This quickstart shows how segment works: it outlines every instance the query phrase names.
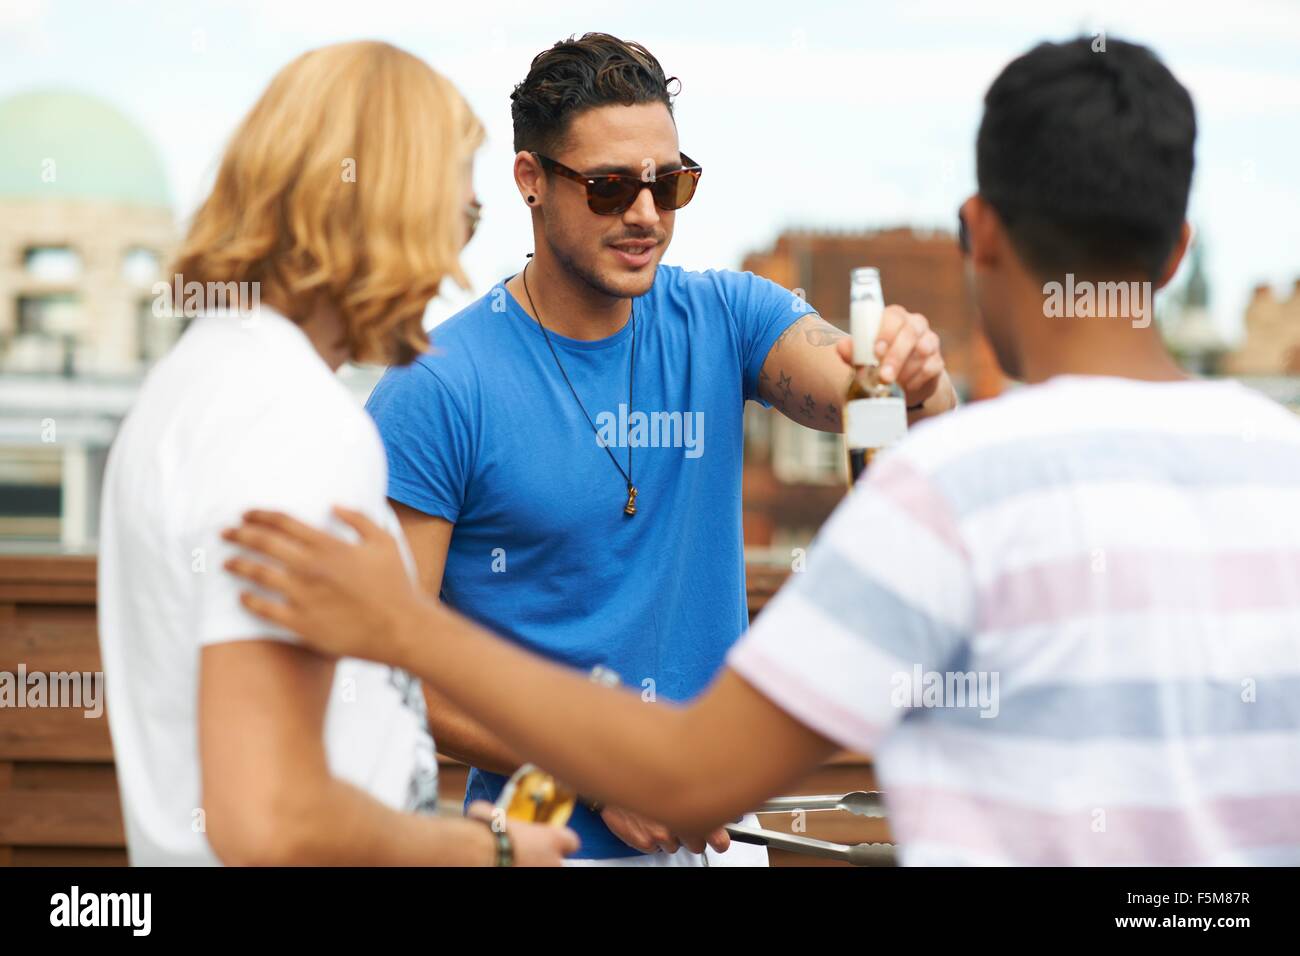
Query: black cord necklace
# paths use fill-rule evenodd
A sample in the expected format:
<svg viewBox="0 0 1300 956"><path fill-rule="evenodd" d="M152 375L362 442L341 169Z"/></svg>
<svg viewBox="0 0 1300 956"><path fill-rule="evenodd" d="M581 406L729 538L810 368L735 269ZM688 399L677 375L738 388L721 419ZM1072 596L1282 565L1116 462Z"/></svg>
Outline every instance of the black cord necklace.
<svg viewBox="0 0 1300 956"><path fill-rule="evenodd" d="M636 500L638 493L632 478L632 444L628 442L628 464L626 470L620 465L607 443L601 440L599 432L572 384L557 353L531 296L527 281L527 263L521 276L526 294L535 319L545 338L554 360L579 407L582 411L597 438L597 442L605 449L611 460L626 482L628 496L624 511L625 515L632 516L637 513ZM629 371L629 388L628 409L630 417L633 406L633 382L635 362L636 322L634 302L630 307L630 319L632 327L631 352Z"/></svg>

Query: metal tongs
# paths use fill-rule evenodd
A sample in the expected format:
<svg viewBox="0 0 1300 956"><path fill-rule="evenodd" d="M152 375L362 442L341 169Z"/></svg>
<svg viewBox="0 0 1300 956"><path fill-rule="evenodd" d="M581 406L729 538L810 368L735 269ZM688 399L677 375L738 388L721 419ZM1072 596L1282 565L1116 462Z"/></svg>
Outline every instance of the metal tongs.
<svg viewBox="0 0 1300 956"><path fill-rule="evenodd" d="M773 798L757 809L755 813L783 813L801 811L842 810L858 816L873 818L884 818L886 814L883 803L883 794L878 791L853 791L841 796L833 795L816 795Z"/></svg>
<svg viewBox="0 0 1300 956"><path fill-rule="evenodd" d="M866 843L847 845L740 824L726 825L727 832L735 841L790 851L804 855L847 862L857 866L888 866L896 864L895 847L887 843ZM842 795L816 795L774 798L757 809L756 813L787 813L799 811L838 810L869 818L884 818L885 814L880 792L855 791Z"/></svg>

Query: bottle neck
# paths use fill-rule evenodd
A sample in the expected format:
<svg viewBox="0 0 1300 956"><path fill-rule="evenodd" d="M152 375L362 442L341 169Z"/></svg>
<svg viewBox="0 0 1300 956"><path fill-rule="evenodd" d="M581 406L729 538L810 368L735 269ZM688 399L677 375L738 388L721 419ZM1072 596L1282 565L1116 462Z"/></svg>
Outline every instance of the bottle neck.
<svg viewBox="0 0 1300 956"><path fill-rule="evenodd" d="M891 387L879 380L879 364L869 364L855 370L854 374L850 382L847 399L852 400L864 398L885 398L891 395Z"/></svg>

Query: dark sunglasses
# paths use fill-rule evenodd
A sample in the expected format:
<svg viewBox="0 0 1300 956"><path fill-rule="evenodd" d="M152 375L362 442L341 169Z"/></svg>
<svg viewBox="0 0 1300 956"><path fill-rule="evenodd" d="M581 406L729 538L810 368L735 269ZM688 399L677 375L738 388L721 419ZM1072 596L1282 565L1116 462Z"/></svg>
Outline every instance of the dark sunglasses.
<svg viewBox="0 0 1300 956"><path fill-rule="evenodd" d="M475 198L467 202L463 209L467 227L465 243L467 244L473 237L481 220L482 210L482 204Z"/></svg>
<svg viewBox="0 0 1300 956"><path fill-rule="evenodd" d="M695 193L703 169L683 153L681 157L683 164L681 168L657 176L649 181L637 176L613 174L585 175L538 153L532 153L544 170L585 185L588 208L597 215L616 215L625 212L636 200L643 188L650 189L655 205L663 211L677 210L688 204Z"/></svg>

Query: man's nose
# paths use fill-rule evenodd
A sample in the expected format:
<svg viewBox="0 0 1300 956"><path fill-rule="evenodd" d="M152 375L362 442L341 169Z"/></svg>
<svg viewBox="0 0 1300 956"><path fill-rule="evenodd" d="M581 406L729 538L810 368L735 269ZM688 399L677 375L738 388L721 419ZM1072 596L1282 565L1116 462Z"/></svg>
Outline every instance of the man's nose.
<svg viewBox="0 0 1300 956"><path fill-rule="evenodd" d="M660 218L658 210L654 203L652 191L648 188L642 188L633 203L625 212L623 216L624 222L629 225L648 226L654 226L659 222Z"/></svg>

